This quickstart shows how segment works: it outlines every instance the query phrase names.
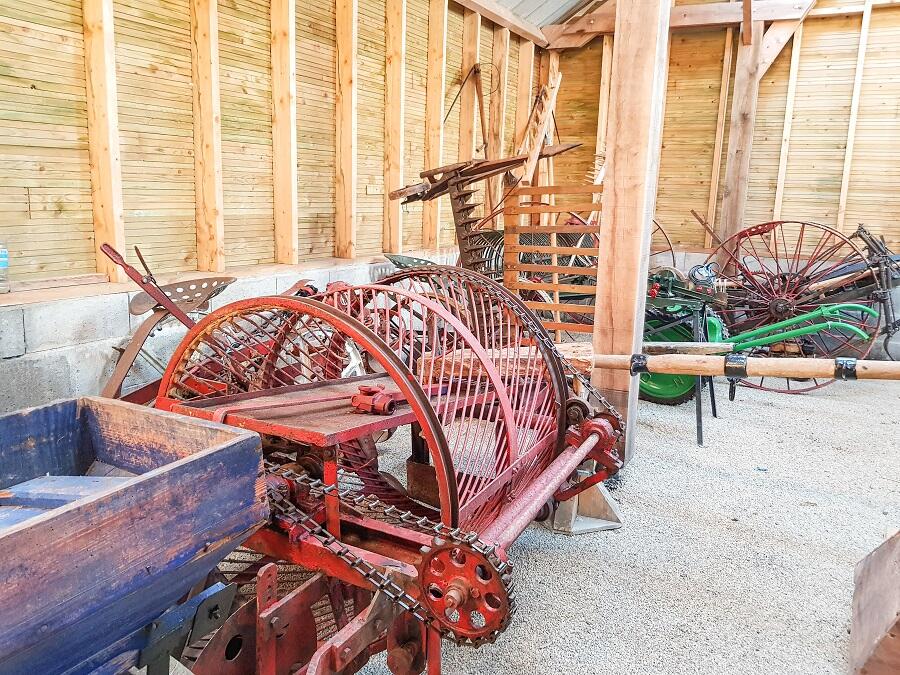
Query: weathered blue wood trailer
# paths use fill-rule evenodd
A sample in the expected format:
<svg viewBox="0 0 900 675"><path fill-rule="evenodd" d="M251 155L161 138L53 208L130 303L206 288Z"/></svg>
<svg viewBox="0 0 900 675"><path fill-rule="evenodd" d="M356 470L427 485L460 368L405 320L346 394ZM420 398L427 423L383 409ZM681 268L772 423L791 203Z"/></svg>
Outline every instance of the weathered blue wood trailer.
<svg viewBox="0 0 900 675"><path fill-rule="evenodd" d="M140 655L161 639L171 639L173 622L194 619L192 612L165 611L185 599L219 562L268 519L259 436L253 433L108 399L81 398L0 416L0 672L45 675L56 673L119 672L140 661Z"/></svg>

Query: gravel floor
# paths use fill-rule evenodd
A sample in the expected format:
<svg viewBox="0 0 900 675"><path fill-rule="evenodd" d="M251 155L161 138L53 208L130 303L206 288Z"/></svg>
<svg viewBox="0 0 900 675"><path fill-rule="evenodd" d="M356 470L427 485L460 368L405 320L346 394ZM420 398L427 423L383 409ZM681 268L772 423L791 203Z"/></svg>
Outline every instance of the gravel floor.
<svg viewBox="0 0 900 675"><path fill-rule="evenodd" d="M573 537L554 535L536 525L527 530L510 551L517 573L519 611L510 629L495 644L472 651L444 645L445 674L615 673L716 674L825 674L846 672L854 564L900 526L900 384L859 382L836 384L814 394L791 397L741 389L737 403L721 402L721 418L707 420L707 444L703 449L694 444L693 405L674 408L641 404L636 453L613 494L621 505L626 526L617 531ZM373 675L388 671L375 661L364 671Z"/></svg>

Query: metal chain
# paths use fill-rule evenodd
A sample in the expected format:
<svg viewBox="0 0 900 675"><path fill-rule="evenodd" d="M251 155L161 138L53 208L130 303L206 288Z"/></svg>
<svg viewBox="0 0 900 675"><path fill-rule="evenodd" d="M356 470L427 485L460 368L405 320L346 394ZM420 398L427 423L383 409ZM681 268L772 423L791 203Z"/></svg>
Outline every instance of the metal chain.
<svg viewBox="0 0 900 675"><path fill-rule="evenodd" d="M452 541L456 546L467 547L481 554L492 566L506 589L510 608L500 628L480 638L468 638L455 635L452 629L433 616L428 608L370 563L356 554L330 533L309 514L300 509L275 487L267 486L267 492L272 510L292 525L297 525L333 554L366 579L373 587L425 625L438 631L442 637L454 640L456 644L477 647L485 643L493 643L498 635L506 629L515 611L514 586L512 579L512 564L500 559L496 552L496 547L480 541L477 534L443 524L384 503L373 495L353 494L351 490L339 490L336 485L329 485L266 460L266 471L288 480L304 484L311 490L317 490L324 496L333 494L355 506L378 511L424 533Z"/></svg>

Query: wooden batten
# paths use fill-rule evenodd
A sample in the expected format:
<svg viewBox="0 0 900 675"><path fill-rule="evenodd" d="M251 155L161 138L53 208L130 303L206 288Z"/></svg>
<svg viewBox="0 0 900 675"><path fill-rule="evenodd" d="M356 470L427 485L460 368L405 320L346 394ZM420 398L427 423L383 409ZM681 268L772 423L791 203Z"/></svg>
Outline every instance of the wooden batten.
<svg viewBox="0 0 900 675"><path fill-rule="evenodd" d="M447 0L429 0L428 46L428 60L426 92L425 143L425 165L426 171L442 165L443 141L444 93L446 69L447 15ZM438 233L440 229L440 213L438 200L431 200L423 203L422 246L426 249L436 249L438 245Z"/></svg>
<svg viewBox="0 0 900 675"><path fill-rule="evenodd" d="M489 102L489 119L487 159L499 159L503 154L502 144L504 136L507 99L507 82L509 62L509 46L510 32L507 28L495 26L493 32L492 55L492 70L493 74L492 87ZM499 204L501 199L502 181L499 175L488 179L488 203L493 209Z"/></svg>
<svg viewBox="0 0 900 675"><path fill-rule="evenodd" d="M710 176L709 195L707 203L706 218L709 229L704 236L704 247L708 248L713 244L712 233L715 229L716 217L716 210L718 202L722 152L724 144L728 95L730 85L731 69L734 47L733 29L729 26L725 32L722 73L719 94L715 136L713 145L712 168Z"/></svg>
<svg viewBox="0 0 900 675"><path fill-rule="evenodd" d="M298 264L298 188L296 54L296 0L271 0L272 101L273 105L272 118L274 200L274 226L275 262L282 264Z"/></svg>
<svg viewBox="0 0 900 675"><path fill-rule="evenodd" d="M749 44L741 43L738 48L733 99L729 132L725 185L721 221L717 233L722 242L743 228L742 218L747 197L750 163L759 91L759 58L763 33L763 21L752 21L753 38Z"/></svg>
<svg viewBox="0 0 900 675"><path fill-rule="evenodd" d="M872 0L866 0L861 26L853 88L851 99L847 137L845 148L836 225L839 231L843 231L845 225L850 178L853 160L863 74L865 66L865 59L873 4Z"/></svg>
<svg viewBox="0 0 900 675"><path fill-rule="evenodd" d="M604 34L602 41L600 87L600 96L598 106L598 115L596 145L596 154L601 157L605 155L606 145L606 139L610 102L610 91L613 53L613 36Z"/></svg>
<svg viewBox="0 0 900 675"><path fill-rule="evenodd" d="M335 9L337 73L336 80L336 132L335 137L336 157L335 196L336 202L335 257L352 259L356 257L357 213L356 185L357 181L357 113L358 35L358 0L336 0Z"/></svg>
<svg viewBox="0 0 900 675"><path fill-rule="evenodd" d="M611 99L606 148L606 169L602 199L603 225L598 234L600 255L597 270L597 298L594 309L593 344L595 353L634 353L640 350L643 331L646 282L659 167L668 69L670 1L666 0L643 0L638 3L620 3L616 13L616 43L612 62ZM634 430L637 402L637 381L627 373L595 369L592 376L593 383L607 393L625 415L627 430ZM625 460L629 459L633 451L634 434L626 431Z"/></svg>
<svg viewBox="0 0 900 675"><path fill-rule="evenodd" d="M404 133L406 58L406 22L407 0L386 0L385 17L386 46L385 63L386 76L385 87L385 188L383 234L383 248L385 253L402 253L402 211L401 200L390 200L389 193L404 186L404 166L405 162Z"/></svg>
<svg viewBox="0 0 900 675"><path fill-rule="evenodd" d="M216 0L191 0L191 46L192 60L195 169L197 247L198 270L220 272L225 268L224 243L225 239L221 128L221 107L219 87L219 55L217 5Z"/></svg>
<svg viewBox="0 0 900 675"><path fill-rule="evenodd" d="M774 221L781 219L783 201L793 119L794 101L795 100L802 42L802 25L796 29L793 38L790 67L780 148L772 217Z"/></svg>
<svg viewBox="0 0 900 675"><path fill-rule="evenodd" d="M480 55L480 38L481 16L470 10L465 10L463 21L461 80L464 83L461 88L459 100L460 112L460 123L458 161L467 161L473 158L475 145L476 105L476 87L473 78L470 74L473 68L479 63Z"/></svg>
<svg viewBox="0 0 900 675"><path fill-rule="evenodd" d="M87 108L94 230L97 271L108 276L110 281L121 282L126 280L125 273L99 250L104 242L125 253L125 230L118 120L118 111L112 0L83 0L83 19Z"/></svg>

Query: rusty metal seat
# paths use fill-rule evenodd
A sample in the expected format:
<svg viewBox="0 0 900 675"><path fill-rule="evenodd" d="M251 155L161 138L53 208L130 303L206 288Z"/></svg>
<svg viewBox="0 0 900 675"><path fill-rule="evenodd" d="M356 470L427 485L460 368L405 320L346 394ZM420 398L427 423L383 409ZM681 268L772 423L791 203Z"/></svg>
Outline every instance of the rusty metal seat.
<svg viewBox="0 0 900 675"><path fill-rule="evenodd" d="M207 309L207 303L234 281L235 277L211 277L198 279L181 281L165 285L160 287L167 297L171 298L179 308L186 313ZM133 297L129 305L129 310L132 315L139 316L160 306L158 302L145 292L141 292Z"/></svg>

